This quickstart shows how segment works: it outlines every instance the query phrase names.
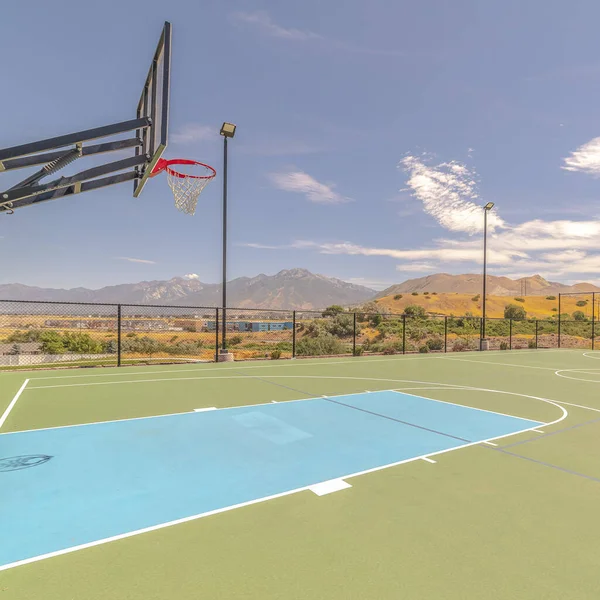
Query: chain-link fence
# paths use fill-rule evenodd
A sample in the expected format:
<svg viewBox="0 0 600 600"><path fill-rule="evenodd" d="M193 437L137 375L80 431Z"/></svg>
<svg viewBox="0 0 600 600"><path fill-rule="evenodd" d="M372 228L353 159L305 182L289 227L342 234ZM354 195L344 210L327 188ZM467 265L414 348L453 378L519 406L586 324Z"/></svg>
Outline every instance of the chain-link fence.
<svg viewBox="0 0 600 600"><path fill-rule="evenodd" d="M226 312L226 348L234 354L235 360L240 360L266 358L270 359L291 358L293 354L294 326L293 311L266 310L245 308L241 309L228 308ZM220 340L222 341L222 331L223 323L218 324L221 328Z"/></svg>
<svg viewBox="0 0 600 600"><path fill-rule="evenodd" d="M63 366L84 366L116 365L118 361L118 306L112 305L27 302L16 302L2 301L0 305L0 368Z"/></svg>
<svg viewBox="0 0 600 600"><path fill-rule="evenodd" d="M422 314L357 313L332 309L321 311L291 311L244 308L214 308L147 305L6 301L0 301L0 369L58 366L111 366L218 361L220 349L226 347L236 360L299 358L307 357L473 351L479 350L481 337L485 335L490 350L549 348L592 348L599 335L593 312L577 314L575 319L552 318L541 320L486 318L484 332L481 317L429 316Z"/></svg>

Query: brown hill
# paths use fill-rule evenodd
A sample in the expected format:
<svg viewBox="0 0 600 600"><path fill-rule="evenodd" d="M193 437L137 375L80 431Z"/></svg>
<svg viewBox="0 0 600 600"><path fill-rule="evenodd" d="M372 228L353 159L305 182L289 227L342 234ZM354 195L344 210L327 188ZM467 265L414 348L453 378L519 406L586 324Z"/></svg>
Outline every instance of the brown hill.
<svg viewBox="0 0 600 600"><path fill-rule="evenodd" d="M400 315L408 305L422 306L430 314L451 316L458 316L470 314L474 316L481 316L482 312L481 299L480 295L449 293L431 294L425 295L420 293L416 296L411 293L387 296L376 301L377 305L389 312ZM504 309L507 304L512 304L523 307L526 311L528 317L542 319L558 315L558 297L550 295L549 297L536 295L522 297L523 302L509 296L487 295L486 314L488 318L502 318L504 314ZM591 320L592 304L592 298L590 294L585 296L577 296L563 297L561 301L561 313L572 317L573 312L580 311ZM585 302L585 306L576 306L577 302ZM595 317L598 318L598 310Z"/></svg>
<svg viewBox="0 0 600 600"><path fill-rule="evenodd" d="M482 274L474 274L452 275L443 273L439 273L420 278L408 280L400 284L394 285L382 291L375 298L382 298L392 295L416 292L426 292L469 294L477 294L482 292ZM558 295L559 293L589 291L600 292L600 287L583 282L571 286L548 281L539 275L514 280L507 277L487 276L487 293L495 296L544 295Z"/></svg>

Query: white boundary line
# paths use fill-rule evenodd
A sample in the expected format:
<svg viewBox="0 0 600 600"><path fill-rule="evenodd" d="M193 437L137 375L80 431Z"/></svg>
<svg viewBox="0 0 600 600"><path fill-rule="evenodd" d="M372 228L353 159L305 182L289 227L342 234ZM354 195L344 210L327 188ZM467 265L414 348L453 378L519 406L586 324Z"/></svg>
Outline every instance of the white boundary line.
<svg viewBox="0 0 600 600"><path fill-rule="evenodd" d="M53 379L128 376L169 373L220 371L231 369L240 369L283 368L295 366L312 366L350 364L358 365L358 362L354 362L356 357L349 356L341 360L318 361L318 359L304 359L296 361L283 361L272 364L276 361L267 361L263 364L248 366L242 366L236 362L234 367L229 363L225 363L220 367L201 368L202 366L191 369L164 369L157 371L132 372L128 371L113 371L105 373L82 374L76 375L61 375L42 377L31 377L31 381ZM414 356L399 354L392 358L384 358L377 356L361 358L361 364L396 361L421 360L438 360L452 357L454 353L448 353L444 355ZM573 352L569 349L542 349L538 350L525 350L513 351L528 355L545 354L552 352ZM508 351L486 351L485 356L506 356ZM466 356L477 356L481 354L478 350L466 353L460 353Z"/></svg>
<svg viewBox="0 0 600 600"><path fill-rule="evenodd" d="M507 363L500 363L491 361L479 360L473 360L446 356L442 358L445 360L467 362L479 364L486 364L498 366L504 366L513 367L534 369L547 370L556 370L552 367L544 367L538 366L526 365Z"/></svg>
<svg viewBox="0 0 600 600"><path fill-rule="evenodd" d="M394 390L389 390L396 393L403 394L409 396L428 400L434 402L442 403L452 405L469 409L508 417L516 419L524 420L530 422L535 422L539 424L543 422L532 419L528 419L496 411L478 408L460 404L448 401L445 401L434 399L412 394L408 394L401 390L398 389ZM465 387L464 390L467 391L473 391L473 388ZM423 389L429 389L428 387Z"/></svg>
<svg viewBox="0 0 600 600"><path fill-rule="evenodd" d="M564 412L563 417L551 423L544 423L537 421L539 424L546 425L554 424L566 418L567 414L564 408L554 401L540 397L505 391L452 384L446 384L442 382L430 382L415 380L363 377L296 375L264 375L263 379L333 379L403 383L423 384L429 386L422 389L452 389L474 391L484 391L524 397L552 404ZM116 419L62 426L58 426L0 433L0 436L72 427L76 427L141 419L158 418L191 413L189 410L181 412L130 418L126 419ZM220 408L219 410L226 410L234 408L259 406L273 403L271 402ZM318 398L303 398L283 401L279 403L305 401L319 399ZM351 396L365 393L363 392L352 392L329 397ZM208 378L212 380L223 379L231 379L229 376ZM486 410L464 405L457 405L476 410ZM496 413L515 418L524 418L511 415L504 415L504 413ZM397 389L379 390L380 391L403 391ZM38 389L47 389L42 385ZM434 399L422 397L428 400ZM434 386L445 386L440 388ZM178 381L179 377L173 380ZM440 402L446 401L434 400ZM532 421L532 419L523 419Z"/></svg>
<svg viewBox="0 0 600 600"><path fill-rule="evenodd" d="M22 393L25 389L30 380L31 379L26 379L0 418L0 429L1 429L18 400Z"/></svg>
<svg viewBox="0 0 600 600"><path fill-rule="evenodd" d="M323 481L276 494L203 513L129 532L52 552L7 564L0 566L0 571L6 570L50 558L81 550L157 530L240 508L293 494L299 492L309 490ZM450 448L410 458L346 475L341 476L335 479L347 479L359 476L419 460L428 459L433 456L444 454L456 450L488 442L493 439L500 439L530 431L526 429L493 438L463 444ZM561 420L567 415L565 415L558 420Z"/></svg>
<svg viewBox="0 0 600 600"><path fill-rule="evenodd" d="M583 374L588 374L592 375L591 369L561 369L554 372L559 377L575 381L582 382L596 383L600 383L600 379L596 380L592 380L580 378L572 377L562 374L567 372L576 373L580 372Z"/></svg>
<svg viewBox="0 0 600 600"><path fill-rule="evenodd" d="M427 456L423 456L422 459L422 460L432 464L436 464L437 461L431 459Z"/></svg>

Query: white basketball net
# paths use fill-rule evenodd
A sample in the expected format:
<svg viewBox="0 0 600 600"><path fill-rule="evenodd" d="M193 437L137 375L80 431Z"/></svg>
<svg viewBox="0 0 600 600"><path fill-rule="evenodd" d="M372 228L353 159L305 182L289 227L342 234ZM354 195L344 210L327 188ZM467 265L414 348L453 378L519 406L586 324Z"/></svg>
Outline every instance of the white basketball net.
<svg viewBox="0 0 600 600"><path fill-rule="evenodd" d="M188 165L179 165L175 165L175 170L171 167L167 167L167 172L168 184L173 192L176 206L178 210L190 215L194 215L196 210L198 199L200 194L206 186L215 176L214 171L205 166L200 164ZM194 174L184 173L178 170L183 168L187 171L194 171Z"/></svg>

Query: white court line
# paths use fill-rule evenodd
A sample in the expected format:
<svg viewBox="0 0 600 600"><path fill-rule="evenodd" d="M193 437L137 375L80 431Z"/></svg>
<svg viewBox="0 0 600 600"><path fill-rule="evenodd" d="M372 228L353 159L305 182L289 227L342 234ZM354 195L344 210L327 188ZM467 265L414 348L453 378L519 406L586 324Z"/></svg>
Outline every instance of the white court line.
<svg viewBox="0 0 600 600"><path fill-rule="evenodd" d="M487 445L496 447L499 445L489 441L485 441L481 443L486 444L487 444Z"/></svg>
<svg viewBox="0 0 600 600"><path fill-rule="evenodd" d="M194 409L194 412L204 412L217 410L217 407L205 407L207 408L202 408Z"/></svg>
<svg viewBox="0 0 600 600"><path fill-rule="evenodd" d="M0 429L1 429L18 400L22 393L25 389L30 380L26 379L4 412L0 418Z"/></svg>
<svg viewBox="0 0 600 600"><path fill-rule="evenodd" d="M576 373L581 372L584 374L593 374L591 373L587 373L583 370L571 369L561 369L554 372L559 377L564 378L570 380L581 382L600 383L600 379L594 380L587 379L567 376L563 374L569 372Z"/></svg>
<svg viewBox="0 0 600 600"><path fill-rule="evenodd" d="M314 485L310 485L309 489L318 496L321 496L353 487L342 479L338 478L338 479L331 480Z"/></svg>
<svg viewBox="0 0 600 600"><path fill-rule="evenodd" d="M60 550L10 563L0 566L0 571L6 570L50 558L108 543L191 521L251 505L286 496L303 491L308 490L318 484L312 484L284 492L195 515L133 531ZM499 439L528 431L528 429L493 438L467 443L447 449L414 457L368 469L340 477L339 479L348 479L400 465L465 448L478 445L494 439Z"/></svg>
<svg viewBox="0 0 600 600"><path fill-rule="evenodd" d="M421 460L434 464L436 464L436 461L429 458L430 457L425 456L421 458L423 459Z"/></svg>
<svg viewBox="0 0 600 600"><path fill-rule="evenodd" d="M542 422L533 419L529 419L495 411L473 407L452 402L448 401L444 401L412 394L406 394L403 390L391 390L391 391L413 397L424 399L435 402L447 404L469 409L508 417L516 419L524 420L530 422L535 422L540 423ZM466 392L474 388L465 387L463 388ZM441 388L444 389L451 389L449 388ZM423 389L429 389L428 387Z"/></svg>
<svg viewBox="0 0 600 600"><path fill-rule="evenodd" d="M555 424L563 420L568 416L568 412L556 401L544 398L512 392L492 389L458 385L439 382L427 382L415 380L363 377L323 376L299 375L270 375L263 378L277 379L281 378L302 379L334 379L404 383L423 384L429 386L446 386L440 389L456 389L468 391L484 391L522 397L541 401L555 406L563 413L562 417L552 422L542 424L547 426ZM63 426L59 426L2 433L0 435L11 435L27 432L76 427L141 419L157 418L190 413L186 412L157 415L142 417L136 417L128 419L119 419ZM329 397L338 397L364 394L364 392L354 392ZM288 400L284 402L300 402L319 398L302 398L294 400ZM258 404L246 405L245 407L259 406L269 404L268 402ZM457 405L476 410L485 410L463 405ZM212 379L226 379L230 376L209 378ZM226 410L239 407L227 407L219 410ZM515 418L523 418L510 415L503 415ZM379 390L383 391L398 391L396 390ZM172 381L178 381L177 377ZM434 400L430 397L426 400ZM440 400L434 401L445 402Z"/></svg>
<svg viewBox="0 0 600 600"><path fill-rule="evenodd" d="M544 434L545 432L542 430L536 429L532 429L532 431L540 434Z"/></svg>
<svg viewBox="0 0 600 600"><path fill-rule="evenodd" d="M437 357L443 360L457 361L474 363L479 364L486 364L500 366L518 367L523 368L535 369L546 370L550 370L554 371L556 369L552 367L546 367L526 365L506 363L502 363L490 361L478 360L472 360L459 358L449 357Z"/></svg>
<svg viewBox="0 0 600 600"><path fill-rule="evenodd" d="M200 372L219 371L228 370L227 366L232 363L224 363L221 367L204 368L200 367L191 369L163 369L156 371L133 372L129 371L114 371L103 373L98 373L74 375L62 375L42 377L31 377L31 381L55 379L102 377L114 377L169 373ZM304 359L288 363L284 361L277 364L270 364L274 361L264 361L268 364L245 366L239 366L239 362L234 364L237 366L229 366L230 369L243 370L267 368L285 368L293 366L310 366L359 364L354 357L349 356L343 360L316 361L318 359ZM372 357L368 356L361 358L361 364L366 364L395 361L424 360L430 360L446 358L442 356L415 356L399 354L392 358ZM543 354L551 352L572 352L572 350L564 349L549 349L545 350L533 351L516 350L512 351L532 355L536 353ZM506 356L507 351L498 351L496 352L486 352L486 356ZM463 354L468 356L479 355L478 350Z"/></svg>

